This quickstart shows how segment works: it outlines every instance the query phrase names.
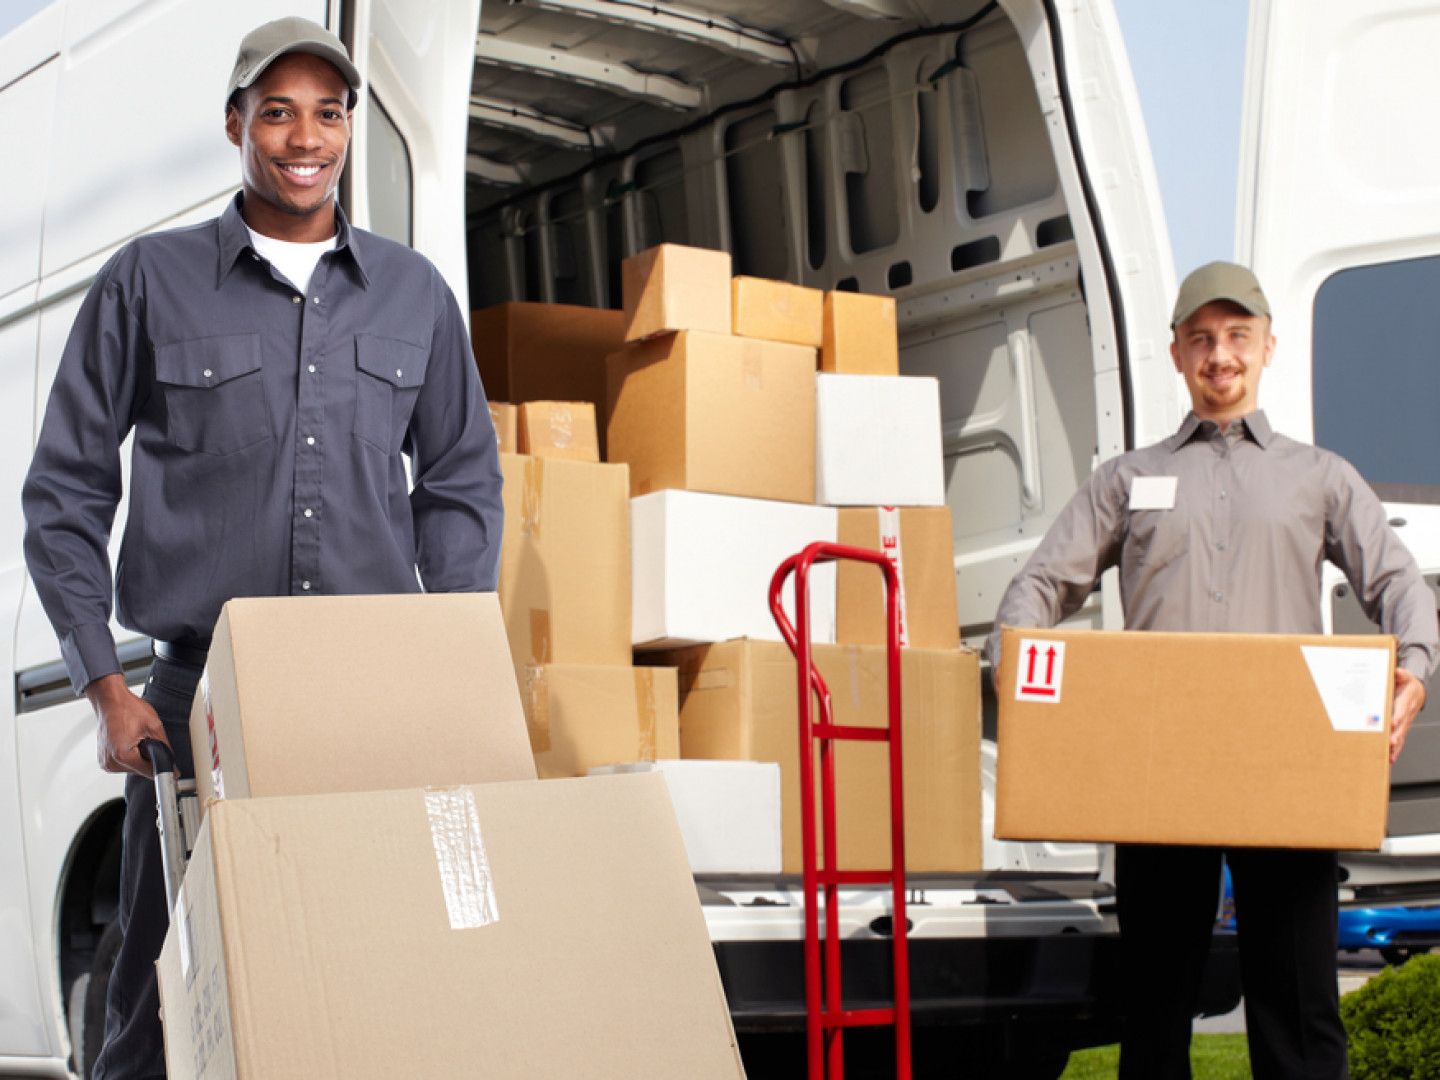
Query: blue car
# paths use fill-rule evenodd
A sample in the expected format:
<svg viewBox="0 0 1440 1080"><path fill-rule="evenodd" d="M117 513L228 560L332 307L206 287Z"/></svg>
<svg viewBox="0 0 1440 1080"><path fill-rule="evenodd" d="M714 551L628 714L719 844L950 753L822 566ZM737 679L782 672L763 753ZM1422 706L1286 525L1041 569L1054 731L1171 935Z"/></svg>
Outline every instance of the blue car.
<svg viewBox="0 0 1440 1080"><path fill-rule="evenodd" d="M1423 954L1440 944L1440 905L1343 909L1339 913L1338 932L1338 946L1341 950L1352 951L1370 948L1377 949L1388 964L1398 965L1415 955Z"/></svg>

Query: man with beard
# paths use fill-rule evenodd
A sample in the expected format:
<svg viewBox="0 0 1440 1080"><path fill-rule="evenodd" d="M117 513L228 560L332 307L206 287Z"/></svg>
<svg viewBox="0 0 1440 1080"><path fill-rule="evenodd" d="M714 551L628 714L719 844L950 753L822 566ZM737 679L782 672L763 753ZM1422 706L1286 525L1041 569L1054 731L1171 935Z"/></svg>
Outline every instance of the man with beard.
<svg viewBox="0 0 1440 1080"><path fill-rule="evenodd" d="M1390 754L1393 763L1426 696L1425 683L1440 658L1435 602L1411 555L1388 525L1383 506L1353 467L1335 454L1276 434L1257 404L1260 379L1275 353L1268 302L1251 271L1235 264L1212 263L1191 273L1181 286L1172 319L1171 356L1189 391L1193 409L1171 438L1104 462L1065 507L1001 601L986 654L998 671L999 627L1051 627L1081 606L1107 568L1118 566L1127 630L1321 633L1321 566L1327 558L1345 571L1366 613L1399 640ZM1337 1080L1347 1075L1345 1034L1339 1018L1336 973L1337 866L1335 852L1120 844L1115 852L1125 1014L1119 1075L1126 1080L1188 1079L1191 1025L1215 913L1223 856L1232 870L1252 1070L1256 1077ZM1131 485L1140 477L1174 478L1174 497L1129 506Z"/></svg>

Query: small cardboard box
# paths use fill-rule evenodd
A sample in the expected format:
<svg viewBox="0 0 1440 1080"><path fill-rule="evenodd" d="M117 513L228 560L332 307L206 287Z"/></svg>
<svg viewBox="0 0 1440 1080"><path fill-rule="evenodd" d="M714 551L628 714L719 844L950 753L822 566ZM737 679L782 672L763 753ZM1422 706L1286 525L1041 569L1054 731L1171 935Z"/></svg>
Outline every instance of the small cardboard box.
<svg viewBox="0 0 1440 1080"><path fill-rule="evenodd" d="M697 874L777 874L782 872L780 772L778 764L743 761L659 760L591 768L590 775L607 775L617 773L654 772L665 778L693 872Z"/></svg>
<svg viewBox="0 0 1440 1080"><path fill-rule="evenodd" d="M1395 652L1393 637L1024 630L1004 628L998 682L999 701L996 834L999 838L1375 850L1384 839L1388 799L1388 734Z"/></svg>
<svg viewBox="0 0 1440 1080"><path fill-rule="evenodd" d="M835 541L837 522L835 509L666 489L631 500L633 591L633 644L649 648L727 640L740 637L782 640L769 607L768 590L777 566L815 541ZM833 642L835 631L835 565L819 564L809 578L812 641ZM793 585L786 585L786 610L794 621Z"/></svg>
<svg viewBox="0 0 1440 1080"><path fill-rule="evenodd" d="M671 244L660 244L623 260L621 269L624 318L624 341L631 342L674 331L697 330L727 335L731 329L731 257L729 252Z"/></svg>
<svg viewBox="0 0 1440 1080"><path fill-rule="evenodd" d="M535 778L523 713L497 599L494 594L241 598L223 607L190 718L200 806L212 798L315 794L413 786Z"/></svg>
<svg viewBox="0 0 1440 1080"><path fill-rule="evenodd" d="M517 406L509 403L490 401L489 410L496 435L499 450L503 453L516 453L519 439L518 427L519 421L519 411Z"/></svg>
<svg viewBox="0 0 1440 1080"><path fill-rule="evenodd" d="M837 506L943 506L945 502L944 460L938 380L930 377L892 377L822 374L817 377L816 444L816 502Z"/></svg>
<svg viewBox="0 0 1440 1080"><path fill-rule="evenodd" d="M168 1075L173 1080L392 1080L399 1077L584 1077L590 1080L742 1080L744 1075L702 911L663 779L643 775L310 797L237 800L214 805L202 829L158 964Z"/></svg>
<svg viewBox="0 0 1440 1080"><path fill-rule="evenodd" d="M902 735L908 869L913 872L975 870L981 865L980 812L980 700L977 656L972 652L910 649L902 652ZM680 668L682 758L778 762L782 779L783 866L786 873L801 872L803 860L801 829L796 662L786 645L751 641L732 642L655 654L655 660ZM846 742L836 751L839 864L846 869L884 869L890 863L888 754L884 742ZM886 650L876 647L816 645L812 654L832 694L836 724L884 726L887 706Z"/></svg>
<svg viewBox="0 0 1440 1080"><path fill-rule="evenodd" d="M499 595L517 675L533 664L560 663L630 665L631 569L628 479L625 466L501 454L505 516Z"/></svg>
<svg viewBox="0 0 1440 1080"><path fill-rule="evenodd" d="M818 348L822 345L824 296L821 290L756 277L738 276L732 279L733 330L736 335L795 344Z"/></svg>
<svg viewBox="0 0 1440 1080"><path fill-rule="evenodd" d="M896 507L843 508L838 513L838 540L841 544L885 552L899 572L900 641L902 646L941 649L960 647L950 512L944 507L900 508ZM837 563L837 612L836 639L840 644L886 644L886 605L884 581L879 568L844 559Z"/></svg>
<svg viewBox="0 0 1440 1080"><path fill-rule="evenodd" d="M648 761L679 755L677 676L673 668L552 664L531 666L525 673L524 704L538 773L543 778L584 776L590 768L622 762Z"/></svg>
<svg viewBox="0 0 1440 1080"><path fill-rule="evenodd" d="M828 372L893 376L899 374L898 339L894 297L829 290L824 297L821 370Z"/></svg>
<svg viewBox="0 0 1440 1080"><path fill-rule="evenodd" d="M590 402L530 401L519 405L518 434L519 453L529 455L595 463L600 460L594 404Z"/></svg>
<svg viewBox="0 0 1440 1080"><path fill-rule="evenodd" d="M815 497L815 375L813 350L799 346L689 331L630 346L609 358L608 459L629 463L632 495L672 488L808 503Z"/></svg>

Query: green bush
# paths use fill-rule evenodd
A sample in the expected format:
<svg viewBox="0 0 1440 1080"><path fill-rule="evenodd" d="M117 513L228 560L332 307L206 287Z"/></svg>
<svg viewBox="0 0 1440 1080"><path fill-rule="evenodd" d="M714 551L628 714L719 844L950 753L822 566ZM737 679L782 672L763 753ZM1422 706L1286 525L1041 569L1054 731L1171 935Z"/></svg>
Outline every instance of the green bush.
<svg viewBox="0 0 1440 1080"><path fill-rule="evenodd" d="M1440 955L1416 957L1400 967L1386 969L1357 990L1343 996L1340 1009L1348 1037L1351 1080L1440 1080Z"/></svg>

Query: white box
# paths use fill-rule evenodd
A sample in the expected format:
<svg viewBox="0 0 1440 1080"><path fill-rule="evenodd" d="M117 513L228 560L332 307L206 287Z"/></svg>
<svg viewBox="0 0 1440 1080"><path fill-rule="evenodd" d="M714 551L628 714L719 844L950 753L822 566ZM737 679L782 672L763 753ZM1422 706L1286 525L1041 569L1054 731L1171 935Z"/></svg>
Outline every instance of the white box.
<svg viewBox="0 0 1440 1080"><path fill-rule="evenodd" d="M938 506L946 504L938 379L933 378L820 373L817 377L817 421L816 503L834 506Z"/></svg>
<svg viewBox="0 0 1440 1080"><path fill-rule="evenodd" d="M589 774L659 772L666 781L693 873L777 874L782 871L782 844L780 800L781 782L779 764L742 761L661 760L590 768Z"/></svg>
<svg viewBox="0 0 1440 1080"><path fill-rule="evenodd" d="M632 638L634 645L655 648L718 642L743 637L774 641L783 640L770 612L768 597L772 575L782 562L815 541L836 541L839 515L834 508L669 489L631 499L633 610ZM810 575L811 641L818 643L835 642L836 577L834 563L817 566ZM786 609L793 621L793 587L786 586Z"/></svg>

